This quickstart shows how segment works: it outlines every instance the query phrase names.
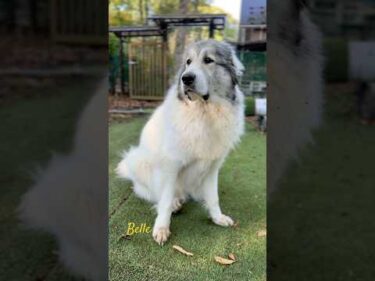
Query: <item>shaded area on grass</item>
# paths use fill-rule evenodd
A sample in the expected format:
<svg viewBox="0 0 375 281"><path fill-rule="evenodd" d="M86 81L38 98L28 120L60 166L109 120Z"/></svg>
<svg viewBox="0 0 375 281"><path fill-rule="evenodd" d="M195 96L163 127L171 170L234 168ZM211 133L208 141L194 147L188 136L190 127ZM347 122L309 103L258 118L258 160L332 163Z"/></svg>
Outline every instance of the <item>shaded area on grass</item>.
<svg viewBox="0 0 375 281"><path fill-rule="evenodd" d="M151 209L151 205L134 196L130 188L132 183L116 178L113 171L120 159L121 151L137 144L140 132L147 118L130 119L125 123L114 123L110 128L109 172L110 176L110 212L115 212L110 220L110 241L109 245L110 280L151 280L155 281L180 280L265 280L266 260L266 238L256 236L258 231L266 228L266 192L265 188L266 166L266 137L248 125L241 143L230 155L220 173L219 183L221 204L223 212L233 217L239 224L239 228L224 228L215 225L210 221L206 212L201 205L195 202L186 203L180 213L173 215L171 226L172 236L165 246L161 247L154 242L150 233L131 236L129 240L119 238L126 232L129 221L138 224L145 223L151 227L156 214ZM239 261L228 267L224 267L214 262L214 256L218 255L226 257L232 251ZM194 253L194 257L185 257L171 248L175 243ZM120 203L126 197L125 203Z"/></svg>
<svg viewBox="0 0 375 281"><path fill-rule="evenodd" d="M375 213L374 163L375 147L375 127L361 125L355 113L355 97L349 84L328 86L326 95L325 116L323 125L315 134L315 145L308 147L302 152L300 161L291 166L279 189L268 202L268 252L269 280L291 281L310 280L322 281L343 280L373 280L375 273L375 243L373 237L375 230L375 221L368 217Z"/></svg>

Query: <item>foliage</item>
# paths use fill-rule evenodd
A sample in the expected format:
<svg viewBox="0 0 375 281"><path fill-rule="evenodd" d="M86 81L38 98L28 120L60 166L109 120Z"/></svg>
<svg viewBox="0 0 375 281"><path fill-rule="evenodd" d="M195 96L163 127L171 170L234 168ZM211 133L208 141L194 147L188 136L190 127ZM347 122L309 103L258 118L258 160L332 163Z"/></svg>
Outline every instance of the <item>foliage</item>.
<svg viewBox="0 0 375 281"><path fill-rule="evenodd" d="M121 26L125 25L130 26L145 24L147 17L151 15L176 14L180 13L181 0L110 0L109 5L109 26ZM169 32L168 53L169 77L172 78L175 72L175 63L179 61L178 49L182 53L184 46L190 42L210 37L208 27L202 28L203 27L183 28L185 41L178 37L177 28L173 29ZM118 40L114 35L109 35L110 82L112 90L120 75L119 58L119 44ZM222 14L226 14L224 10L211 5L212 0L184 0L188 5L187 9L189 14L199 13L206 14L218 13ZM227 24L224 32L215 31L215 40L225 40L235 41L237 37L237 29L236 20L228 14L227 17ZM128 65L125 65L125 79L127 79L127 73ZM187 43L177 48L179 42ZM132 42L137 41L137 38L132 38ZM127 56L126 49L124 49L125 57ZM124 48L128 45L124 44Z"/></svg>
<svg viewBox="0 0 375 281"><path fill-rule="evenodd" d="M326 81L346 81L348 77L348 45L346 41L342 39L338 39L330 38L323 41L324 55L326 59L325 70L325 75Z"/></svg>
<svg viewBox="0 0 375 281"><path fill-rule="evenodd" d="M178 14L179 10L180 0L109 0L109 26L134 25L141 25L145 24L147 16L153 15L174 14ZM211 5L212 0L189 0L188 13L222 13L226 14L226 12L220 8ZM237 28L236 26L237 22L234 18L227 14L227 25L223 36L217 32L216 40L226 39L234 41L237 37ZM193 29L193 38L198 34L203 38L208 38L208 31L204 30L204 36L201 35L202 29Z"/></svg>
<svg viewBox="0 0 375 281"><path fill-rule="evenodd" d="M253 96L247 96L245 99L245 115L248 116L254 116L255 112L255 100Z"/></svg>

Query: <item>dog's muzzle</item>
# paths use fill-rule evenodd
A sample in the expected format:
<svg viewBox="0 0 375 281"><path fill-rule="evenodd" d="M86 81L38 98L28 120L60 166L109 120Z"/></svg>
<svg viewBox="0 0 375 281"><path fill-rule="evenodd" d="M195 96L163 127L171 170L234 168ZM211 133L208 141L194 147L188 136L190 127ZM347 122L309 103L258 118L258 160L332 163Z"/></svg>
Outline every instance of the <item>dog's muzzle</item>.
<svg viewBox="0 0 375 281"><path fill-rule="evenodd" d="M184 92L186 96L187 96L190 101L194 101L200 98L200 99L204 99L202 100L206 101L208 100L210 95L208 93L204 95L202 95L189 88L184 91Z"/></svg>
<svg viewBox="0 0 375 281"><path fill-rule="evenodd" d="M198 99L199 98L205 100L203 101L207 101L209 98L209 94L203 94L203 95L197 92L195 85L196 80L196 76L194 73L190 72L189 72L182 75L181 80L182 81L185 95L187 96L189 100L194 101Z"/></svg>

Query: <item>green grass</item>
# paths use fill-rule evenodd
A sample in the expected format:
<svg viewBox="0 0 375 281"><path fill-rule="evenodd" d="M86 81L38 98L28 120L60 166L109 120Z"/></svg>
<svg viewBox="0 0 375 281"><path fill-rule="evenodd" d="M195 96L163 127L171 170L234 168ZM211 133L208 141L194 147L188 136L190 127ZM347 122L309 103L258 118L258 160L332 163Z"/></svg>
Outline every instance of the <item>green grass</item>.
<svg viewBox="0 0 375 281"><path fill-rule="evenodd" d="M0 208L0 275L2 280L71 280L70 276L66 274L57 262L57 256L54 252L57 247L55 241L50 235L37 231L28 230L20 226L15 212L21 197L33 183L31 175L36 168L45 166L51 156L52 152L66 153L70 150L77 116L90 95L92 80L79 78L79 81L73 79L65 80L57 87L43 87L35 89L24 88L20 87L20 93L14 91L13 95L2 101L0 112L0 136L1 140L0 153L0 181L1 185Z"/></svg>
<svg viewBox="0 0 375 281"><path fill-rule="evenodd" d="M119 239L126 230L128 222L133 222L137 224L145 223L151 227L155 218L155 214L150 205L135 196L130 189L131 183L115 178L113 171L120 159L120 152L137 143L141 129L145 122L146 118L138 118L124 123L116 123L110 126L109 134L110 138L109 158L110 192L110 211L111 215L109 224L110 238L109 244L110 280L114 281L119 280L185 281L238 280L266 280L266 238L257 236L257 231L266 229L266 137L248 126L241 143L230 155L220 173L219 185L221 204L223 212L231 216L240 223L238 228L224 228L213 224L209 219L205 210L196 202L189 202L185 204L181 212L172 217L171 229L172 233L169 241L162 247L158 246L153 240L151 234L138 234L131 236L131 240ZM234 253L239 261L230 266L226 267L214 262L214 255L226 257L230 253ZM194 253L194 257L188 257L181 254L171 248L174 243Z"/></svg>
<svg viewBox="0 0 375 281"><path fill-rule="evenodd" d="M324 124L315 134L315 145L306 148L301 155L300 161L292 165L281 184L280 188L268 202L268 253L270 260L270 271L269 280L292 281L308 280L315 281L332 281L373 280L375 275L374 259L375 247L373 236L375 232L375 221L372 216L375 212L374 195L374 183L375 127L361 125L355 113L355 98L349 87L339 87L331 86L327 88Z"/></svg>

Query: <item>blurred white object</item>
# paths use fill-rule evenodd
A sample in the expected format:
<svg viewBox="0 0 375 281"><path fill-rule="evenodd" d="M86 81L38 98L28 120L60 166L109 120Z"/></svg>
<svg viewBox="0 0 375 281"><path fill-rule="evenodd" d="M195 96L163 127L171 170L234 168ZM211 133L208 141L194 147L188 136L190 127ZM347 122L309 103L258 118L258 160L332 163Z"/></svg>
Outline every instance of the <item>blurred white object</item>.
<svg viewBox="0 0 375 281"><path fill-rule="evenodd" d="M371 80L375 79L375 41L363 42L357 41L349 42L349 77L352 79Z"/></svg>
<svg viewBox="0 0 375 281"><path fill-rule="evenodd" d="M255 115L260 116L266 116L267 110L267 99L265 98L255 98Z"/></svg>
<svg viewBox="0 0 375 281"><path fill-rule="evenodd" d="M267 168L267 177L268 195L277 189L279 181L291 160L298 159L298 154L301 148L312 141L312 130L318 127L321 119L323 83L322 70L323 60L321 48L321 35L317 28L310 20L303 1L285 0L287 1L271 0L267 2L269 18L267 18L269 30L267 45L267 76L268 80L267 93L268 101L267 114L269 118L267 125L267 155L268 159Z"/></svg>
<svg viewBox="0 0 375 281"><path fill-rule="evenodd" d="M87 105L77 123L76 133L74 139L74 147L71 153L67 155L55 155L51 160L46 169L40 172L36 178L36 182L23 197L18 211L20 219L30 227L43 230L55 235L59 246L59 259L71 273L84 277L89 280L102 281L107 279L107 249L108 237L107 233L108 225L107 203L108 193L107 171L108 167L107 154L107 122L105 118L107 109L106 104L107 83L103 82Z"/></svg>
<svg viewBox="0 0 375 281"><path fill-rule="evenodd" d="M249 85L250 91L252 93L264 93L266 90L267 85L266 81L251 81Z"/></svg>

